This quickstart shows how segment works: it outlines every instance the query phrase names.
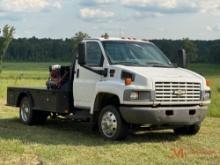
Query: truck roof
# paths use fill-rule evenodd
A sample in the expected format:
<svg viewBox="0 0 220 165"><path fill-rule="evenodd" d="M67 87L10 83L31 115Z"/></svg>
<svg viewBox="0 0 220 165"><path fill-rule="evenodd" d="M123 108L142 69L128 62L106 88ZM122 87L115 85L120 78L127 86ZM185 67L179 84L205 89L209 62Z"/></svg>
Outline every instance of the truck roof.
<svg viewBox="0 0 220 165"><path fill-rule="evenodd" d="M118 38L111 37L107 38L102 37L100 38L90 38L82 40L84 41L89 41L93 40L94 42L94 40L99 41L121 41L132 42L136 41L137 42L142 42L149 43L151 42L145 39L142 40L134 38L129 37L127 38L124 37Z"/></svg>

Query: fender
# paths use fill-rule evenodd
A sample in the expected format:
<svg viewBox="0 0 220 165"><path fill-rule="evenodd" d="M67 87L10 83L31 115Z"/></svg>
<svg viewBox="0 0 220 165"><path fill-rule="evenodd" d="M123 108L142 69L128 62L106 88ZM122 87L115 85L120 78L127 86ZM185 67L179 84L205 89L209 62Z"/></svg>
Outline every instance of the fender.
<svg viewBox="0 0 220 165"><path fill-rule="evenodd" d="M35 103L34 105L34 101L33 98L29 91L23 91L18 95L17 99L16 103L17 102L16 106L19 107L23 97L25 97L25 96L29 98L33 107L34 107Z"/></svg>
<svg viewBox="0 0 220 165"><path fill-rule="evenodd" d="M96 100L96 96L97 97L99 93L106 93L118 96L120 103L124 102L123 101L123 92L125 87L124 84L118 81L101 81L96 84L96 92L94 94L93 98L94 98L91 102L90 114L93 114L94 110L94 105Z"/></svg>

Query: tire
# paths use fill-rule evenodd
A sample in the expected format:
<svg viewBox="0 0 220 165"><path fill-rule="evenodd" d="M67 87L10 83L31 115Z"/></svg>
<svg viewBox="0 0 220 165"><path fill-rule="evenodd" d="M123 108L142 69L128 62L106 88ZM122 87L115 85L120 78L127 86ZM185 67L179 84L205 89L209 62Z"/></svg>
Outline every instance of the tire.
<svg viewBox="0 0 220 165"><path fill-rule="evenodd" d="M194 135L198 133L200 129L200 125L199 124L195 124L195 125L188 126L174 129L174 133L178 135Z"/></svg>
<svg viewBox="0 0 220 165"><path fill-rule="evenodd" d="M20 108L19 115L21 122L27 125L33 125L34 123L34 113L32 109L32 104L31 100L27 97L24 97L21 102L20 104Z"/></svg>
<svg viewBox="0 0 220 165"><path fill-rule="evenodd" d="M126 138L128 134L128 129L127 125L122 119L116 107L109 105L107 106L105 106L101 111L98 120L98 125L99 131L102 136L107 139L114 140L122 140Z"/></svg>
<svg viewBox="0 0 220 165"><path fill-rule="evenodd" d="M31 99L28 97L24 97L21 102L20 104L19 117L22 123L26 124L27 125L43 124L46 120L48 116L49 115L45 112L41 111L36 111L32 109L33 107L33 105Z"/></svg>

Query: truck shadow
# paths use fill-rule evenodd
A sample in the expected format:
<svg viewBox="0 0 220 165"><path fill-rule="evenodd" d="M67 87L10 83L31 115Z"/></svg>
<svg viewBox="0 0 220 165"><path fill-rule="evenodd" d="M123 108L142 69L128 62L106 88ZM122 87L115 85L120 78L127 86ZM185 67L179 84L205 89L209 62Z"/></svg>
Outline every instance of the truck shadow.
<svg viewBox="0 0 220 165"><path fill-rule="evenodd" d="M44 125L38 126L29 126L23 125L16 117L11 119L0 119L0 138L8 140L18 140L22 142L27 144L36 143L48 145L56 145L60 144L77 146L78 145L95 146L99 146L111 144L117 145L118 144L144 143L158 143L166 141L177 141L180 137L174 134L172 131L150 132L138 134L130 134L126 140L120 141L112 141L103 139L98 133L91 130L90 126L86 123L82 123L70 121L54 120L48 120Z"/></svg>

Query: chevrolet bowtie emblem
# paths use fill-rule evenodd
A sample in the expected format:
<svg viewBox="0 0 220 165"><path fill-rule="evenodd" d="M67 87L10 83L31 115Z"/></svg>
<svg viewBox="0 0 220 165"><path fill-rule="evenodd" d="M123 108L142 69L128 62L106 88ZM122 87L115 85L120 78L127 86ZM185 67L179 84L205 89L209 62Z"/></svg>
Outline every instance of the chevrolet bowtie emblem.
<svg viewBox="0 0 220 165"><path fill-rule="evenodd" d="M173 93L174 95L181 96L187 93L186 92L185 90L174 90Z"/></svg>

